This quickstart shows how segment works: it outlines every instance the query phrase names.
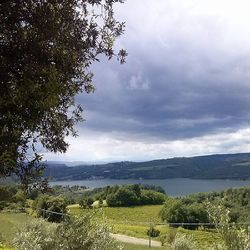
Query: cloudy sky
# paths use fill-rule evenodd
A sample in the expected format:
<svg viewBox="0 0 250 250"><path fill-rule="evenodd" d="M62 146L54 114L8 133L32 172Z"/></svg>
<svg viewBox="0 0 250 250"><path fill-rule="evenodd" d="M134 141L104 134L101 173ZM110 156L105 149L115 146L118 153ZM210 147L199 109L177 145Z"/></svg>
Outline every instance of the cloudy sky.
<svg viewBox="0 0 250 250"><path fill-rule="evenodd" d="M67 138L71 145L67 153L63 155L45 154L47 160L57 160L99 162L130 160L139 161L177 156L186 156L219 153L250 152L250 17L249 13L250 5L250 0L128 0L123 4L118 6L114 9L118 19L126 21L126 33L116 43L116 48L125 48L129 54L125 65L120 65L116 60L99 63L93 66L96 89L95 93L90 95L84 94L78 97L78 101L83 104L85 110L84 115L86 121L77 126L79 138Z"/></svg>

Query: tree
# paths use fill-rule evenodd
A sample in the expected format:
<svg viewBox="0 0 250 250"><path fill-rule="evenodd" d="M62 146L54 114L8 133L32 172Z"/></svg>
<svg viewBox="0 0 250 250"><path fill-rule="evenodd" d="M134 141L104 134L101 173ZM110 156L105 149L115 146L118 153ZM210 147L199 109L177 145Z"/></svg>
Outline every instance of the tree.
<svg viewBox="0 0 250 250"><path fill-rule="evenodd" d="M190 205L185 204L182 200L174 199L169 199L165 202L164 206L161 211L161 216L163 220L169 222L167 223L190 223L190 225L186 225L184 224L183 227L189 229L194 229L198 228L198 225L191 225L194 223L208 223L209 221L208 215L205 207L204 204L200 203L194 203Z"/></svg>
<svg viewBox="0 0 250 250"><path fill-rule="evenodd" d="M220 200L215 203L209 203L209 201L206 205L210 220L214 224L217 231L221 236L223 241L222 246L221 244L220 249L233 250L246 250L250 249L250 237L248 232L249 231L243 228L239 227L237 227L233 222L230 226L230 215L229 217L230 210L226 208L221 200Z"/></svg>
<svg viewBox="0 0 250 250"><path fill-rule="evenodd" d="M88 198L84 198L79 201L79 203L80 207L85 208L92 208L92 207L94 200L92 197L86 197Z"/></svg>
<svg viewBox="0 0 250 250"><path fill-rule="evenodd" d="M41 195L41 196L37 198L34 202L32 206L34 211L36 211L38 217L42 217L46 219L51 222L60 222L65 219L63 215L67 213L67 203L65 197L61 196L61 195L56 197L45 195Z"/></svg>
<svg viewBox="0 0 250 250"><path fill-rule="evenodd" d="M161 215L162 220L163 220L169 223L185 223L187 220L187 212L181 201L176 199L171 199L169 198L165 203L160 213Z"/></svg>
<svg viewBox="0 0 250 250"><path fill-rule="evenodd" d="M26 187L32 180L41 176L43 167L39 163L43 157L37 153L37 146L41 145L49 151L62 153L66 151L69 146L64 137L70 135L76 136L74 125L78 122L83 120L82 115L83 108L75 103L75 96L82 92L90 93L94 91L92 80L93 75L89 68L95 61L99 61L100 55L105 55L110 59L115 56L123 64L127 51L121 50L117 53L113 50L114 40L124 32L124 23L118 22L114 17L113 4L123 0L43 0L39 1L31 0L11 0L0 2L0 124L0 177L8 176L14 173L24 182Z"/></svg>

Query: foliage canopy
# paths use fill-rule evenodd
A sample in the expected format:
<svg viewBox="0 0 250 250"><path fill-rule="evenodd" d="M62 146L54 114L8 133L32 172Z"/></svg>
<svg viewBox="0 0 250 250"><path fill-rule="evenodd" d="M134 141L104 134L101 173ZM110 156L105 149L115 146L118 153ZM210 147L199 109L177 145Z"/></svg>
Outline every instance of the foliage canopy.
<svg viewBox="0 0 250 250"><path fill-rule="evenodd" d="M111 59L114 55L122 64L127 53L122 49L117 53L113 50L114 40L124 32L124 23L117 21L114 17L113 4L123 0L45 0L41 1L29 0L19 1L18 0L0 1L0 105L0 177L16 173L26 185L34 178L41 174L39 162L42 158L37 153L37 145L41 145L48 150L54 152L66 152L68 145L64 137L70 135L76 136L74 125L81 120L83 108L75 103L75 96L83 91L89 93L94 91L92 80L93 75L89 68L94 62L99 60L99 55L104 55Z"/></svg>

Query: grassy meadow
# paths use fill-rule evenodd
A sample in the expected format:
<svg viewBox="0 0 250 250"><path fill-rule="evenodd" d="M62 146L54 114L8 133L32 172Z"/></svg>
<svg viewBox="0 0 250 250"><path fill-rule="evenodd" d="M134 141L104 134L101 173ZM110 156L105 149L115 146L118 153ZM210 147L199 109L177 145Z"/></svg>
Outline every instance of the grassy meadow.
<svg viewBox="0 0 250 250"><path fill-rule="evenodd" d="M103 211L96 214L99 216L105 215L112 226L113 233L117 233L140 238L148 238L147 233L148 228L149 230L149 223L153 223L156 229L160 230L162 234L167 234L171 229L166 225L156 225L162 222L159 217L159 212L162 206L158 205L151 205L151 206L125 207L120 207L114 208L106 207L97 210ZM30 219L28 215L21 213L10 213L6 212L4 213L0 213L0 233L4 242L6 246L10 245L15 233L26 221ZM218 235L214 232L210 232L199 230L187 230L179 227L176 231L187 234L191 234L193 238L198 244L204 248L204 246L211 246L215 242L220 240ZM70 205L69 208L70 215L74 215L79 216L87 211L87 210L81 208L77 205ZM143 246L130 244L124 244L124 250L143 250L148 248L147 246ZM161 248L151 248L152 250ZM159 240L159 238L155 238L154 240Z"/></svg>
<svg viewBox="0 0 250 250"><path fill-rule="evenodd" d="M160 230L161 234L167 234L171 230L168 226L163 224L159 216L159 213L163 205L149 205L147 206L123 207L105 207L101 209L102 213L108 220L112 226L113 230L113 233L117 233L140 238L148 238L147 233L151 222L156 229ZM189 230L181 228L178 228L177 231L183 233L191 235L197 243L201 246L210 246L214 243L220 241L219 235L215 232L210 232L202 230ZM87 211L81 208L77 205L73 205L69 206L70 215L80 215ZM157 238L153 240L160 240Z"/></svg>
<svg viewBox="0 0 250 250"><path fill-rule="evenodd" d="M131 244L126 243L125 245L123 242L124 247L123 250L148 250L146 249L155 250L160 250L165 248L157 247L153 247L149 248L148 246L139 245Z"/></svg>
<svg viewBox="0 0 250 250"><path fill-rule="evenodd" d="M113 229L113 233L125 234L125 235L137 237L142 238L147 238L147 231L149 228L150 223L157 224L161 223L160 216L159 218L159 213L163 205L149 205L147 206L123 207L105 207L99 210L102 212L98 216L104 215L110 223ZM69 206L70 214L78 216L87 211L87 210L83 209L75 205ZM160 230L166 232L166 226L164 227ZM158 229L159 226L155 227Z"/></svg>
<svg viewBox="0 0 250 250"><path fill-rule="evenodd" d="M103 207L102 209L104 214L108 219L111 222L131 225L136 224L147 225L150 223L161 223L161 220L159 216L159 213L162 207L162 205L148 205L146 206L124 207ZM80 215L80 214L85 212L86 210L81 208L77 205L70 205L72 206L68 206L70 214L75 215Z"/></svg>
<svg viewBox="0 0 250 250"><path fill-rule="evenodd" d="M3 240L3 241L8 243L10 244L15 234L25 223L29 218L29 216L23 213L17 213L1 212L0 215L0 236Z"/></svg>

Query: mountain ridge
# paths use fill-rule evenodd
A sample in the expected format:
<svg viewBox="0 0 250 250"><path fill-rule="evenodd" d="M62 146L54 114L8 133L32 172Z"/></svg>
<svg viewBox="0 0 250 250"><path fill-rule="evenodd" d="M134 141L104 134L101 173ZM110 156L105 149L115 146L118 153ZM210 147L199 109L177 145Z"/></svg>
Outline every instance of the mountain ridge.
<svg viewBox="0 0 250 250"><path fill-rule="evenodd" d="M62 163L56 163L50 164L50 162L46 162L47 168L45 172L45 176L53 176L55 180L70 180L93 179L157 179L180 178L205 179L250 179L250 153L238 153L236 154L218 154L187 157L177 157L165 159L159 159L141 162L125 161L100 164L84 165L68 166Z"/></svg>

